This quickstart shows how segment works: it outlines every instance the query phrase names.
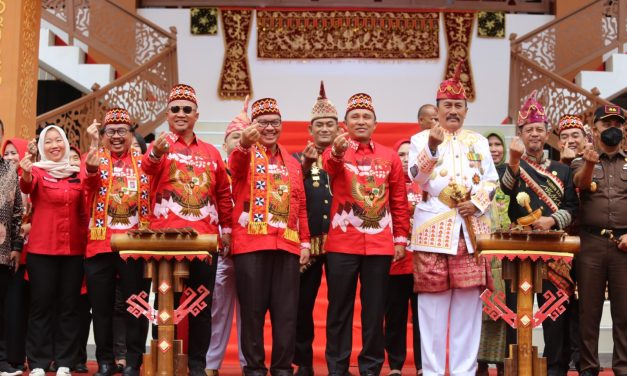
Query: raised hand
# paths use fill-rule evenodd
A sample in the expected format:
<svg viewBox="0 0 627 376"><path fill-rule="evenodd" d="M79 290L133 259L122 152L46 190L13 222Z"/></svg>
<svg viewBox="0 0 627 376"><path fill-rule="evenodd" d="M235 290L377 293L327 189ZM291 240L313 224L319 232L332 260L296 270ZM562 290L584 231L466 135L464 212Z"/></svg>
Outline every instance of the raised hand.
<svg viewBox="0 0 627 376"><path fill-rule="evenodd" d="M86 169L88 172L93 173L97 172L100 161L98 154L98 148L92 145L85 159Z"/></svg>
<svg viewBox="0 0 627 376"><path fill-rule="evenodd" d="M170 145L167 139L167 137L166 132L162 132L157 138L154 142L152 152L155 158L160 158L169 151Z"/></svg>
<svg viewBox="0 0 627 376"><path fill-rule="evenodd" d="M564 161L571 161L576 158L576 154L574 150L566 146L564 146L561 151L561 160Z"/></svg>
<svg viewBox="0 0 627 376"><path fill-rule="evenodd" d="M429 130L429 134L428 145L429 149L435 151L440 144L444 141L444 134L443 130L439 124L437 124Z"/></svg>
<svg viewBox="0 0 627 376"><path fill-rule="evenodd" d="M95 118L94 120L90 126L88 127L86 131L89 136L91 141L91 146L89 147L95 148L93 147L98 148L99 144L99 129L101 125Z"/></svg>
<svg viewBox="0 0 627 376"><path fill-rule="evenodd" d="M31 159L33 162L37 160L36 159L38 154L38 145L37 140L38 139L34 138L30 141L29 142L27 148L28 153L30 153L31 157Z"/></svg>
<svg viewBox="0 0 627 376"><path fill-rule="evenodd" d="M30 152L27 152L24 157L20 162L20 166L24 172L22 173L26 173L30 174L32 170L33 162L33 155L30 154Z"/></svg>
<svg viewBox="0 0 627 376"><path fill-rule="evenodd" d="M594 149L592 145L593 144L588 143L585 147L583 152L582 157L585 161L590 163L595 164L599 162L599 155Z"/></svg>
<svg viewBox="0 0 627 376"><path fill-rule="evenodd" d="M339 157L343 156L347 149L348 149L349 145L347 138L348 134L347 132L344 132L337 136L333 142L332 150L332 154Z"/></svg>
<svg viewBox="0 0 627 376"><path fill-rule="evenodd" d="M257 127L257 122L258 121L254 120L251 125L244 130L240 139L240 145L245 148L250 148L254 144L260 139L261 135Z"/></svg>
<svg viewBox="0 0 627 376"><path fill-rule="evenodd" d="M509 165L518 165L520 162L520 160L525 151L525 147L523 142L521 138L516 136L513 139L510 145L509 152L510 156Z"/></svg>
<svg viewBox="0 0 627 376"><path fill-rule="evenodd" d="M302 154L304 158L309 160L316 161L318 158L318 152L314 144L310 141L308 141L306 146L302 153Z"/></svg>

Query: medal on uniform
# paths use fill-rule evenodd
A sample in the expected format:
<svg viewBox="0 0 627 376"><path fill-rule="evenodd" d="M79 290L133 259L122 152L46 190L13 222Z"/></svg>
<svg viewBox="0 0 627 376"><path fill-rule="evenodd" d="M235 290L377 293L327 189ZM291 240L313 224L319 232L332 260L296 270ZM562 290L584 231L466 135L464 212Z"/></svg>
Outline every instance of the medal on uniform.
<svg viewBox="0 0 627 376"><path fill-rule="evenodd" d="M593 181L592 183L591 181L590 188L590 192L594 193L595 191L596 193L597 187L597 183Z"/></svg>
<svg viewBox="0 0 627 376"><path fill-rule="evenodd" d="M448 172L449 171L445 168L444 168L440 170L439 174L442 178L443 177L447 176Z"/></svg>
<svg viewBox="0 0 627 376"><path fill-rule="evenodd" d="M313 165L311 169L312 179L313 181L312 186L316 188L320 186L320 178L319 173L320 175L320 170L317 165Z"/></svg>

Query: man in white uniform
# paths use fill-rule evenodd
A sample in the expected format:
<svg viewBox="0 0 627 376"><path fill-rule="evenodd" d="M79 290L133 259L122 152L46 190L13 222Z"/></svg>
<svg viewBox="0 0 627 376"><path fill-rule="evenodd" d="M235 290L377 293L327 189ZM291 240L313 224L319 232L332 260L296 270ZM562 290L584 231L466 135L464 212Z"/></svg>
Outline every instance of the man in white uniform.
<svg viewBox="0 0 627 376"><path fill-rule="evenodd" d="M437 95L439 124L412 137L408 165L410 178L419 183L425 195L415 210L410 249L414 251L415 277L414 291L418 292L418 306L424 376L443 375L445 371L447 330L450 321L450 375L475 376L480 335L482 305L479 295L491 281L489 265L484 259L475 257L474 235L491 232L487 212L495 189L498 183L498 175L491 156L487 139L477 133L462 128L467 111L466 95L459 79L460 68L458 64L455 76L441 83Z"/></svg>

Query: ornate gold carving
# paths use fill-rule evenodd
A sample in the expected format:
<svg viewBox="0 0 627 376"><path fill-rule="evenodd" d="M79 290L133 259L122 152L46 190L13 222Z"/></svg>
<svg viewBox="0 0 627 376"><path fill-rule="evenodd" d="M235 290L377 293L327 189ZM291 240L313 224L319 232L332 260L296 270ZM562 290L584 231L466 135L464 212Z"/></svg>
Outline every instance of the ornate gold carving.
<svg viewBox="0 0 627 376"><path fill-rule="evenodd" d="M103 88L55 110L37 117L37 126L41 128L48 124L54 124L63 128L66 132L70 143L78 146L84 150L88 146L81 143L86 127L95 119L101 119L108 108L115 107L122 107L128 110L133 121L138 124L140 133L145 133L154 129L164 121L167 108L167 98L170 88L178 82L176 59L176 40L174 35L148 24L141 18L118 7L108 1L42 0L42 18L58 26L72 37L103 53L131 71ZM100 20L94 20L96 14Z"/></svg>
<svg viewBox="0 0 627 376"><path fill-rule="evenodd" d="M252 10L228 10L224 9L220 11L224 30L225 50L224 60L220 80L218 92L220 97L230 99L242 98L252 93L251 83L247 59L247 51L250 27L252 22Z"/></svg>
<svg viewBox="0 0 627 376"><path fill-rule="evenodd" d="M19 126L21 137L27 138L32 135L32 123L28 122L33 119L36 111L37 80L38 52L39 20L39 14L36 7L40 5L38 0L22 0L22 24L21 29L22 33L20 47L19 83L18 85L20 93L19 103L21 108L22 116L18 117L22 122Z"/></svg>
<svg viewBox="0 0 627 376"><path fill-rule="evenodd" d="M322 10L316 11L278 10L271 11L260 10L257 13L257 33L258 57L263 58L292 59L349 58L406 59L431 59L439 57L439 12L403 11Z"/></svg>
<svg viewBox="0 0 627 376"><path fill-rule="evenodd" d="M473 12L444 12L444 16L445 32L448 44L448 52L447 63L444 77L448 78L453 76L458 62L463 59L461 70L460 80L464 87L467 99L471 101L475 99L475 95L474 82L470 62L470 46L473 30L474 18L475 16Z"/></svg>
<svg viewBox="0 0 627 376"><path fill-rule="evenodd" d="M0 0L0 41L3 37L4 33L4 14L6 10L6 4L5 0ZM2 56L2 52L0 49L0 86L2 83L2 71L3 67Z"/></svg>

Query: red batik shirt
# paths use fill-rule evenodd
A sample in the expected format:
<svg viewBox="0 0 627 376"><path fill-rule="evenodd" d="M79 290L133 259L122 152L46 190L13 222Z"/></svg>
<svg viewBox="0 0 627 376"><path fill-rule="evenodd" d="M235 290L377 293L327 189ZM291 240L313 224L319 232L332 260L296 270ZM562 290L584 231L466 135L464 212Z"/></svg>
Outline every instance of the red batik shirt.
<svg viewBox="0 0 627 376"><path fill-rule="evenodd" d="M89 258L101 253L111 252L110 240L112 234L125 233L129 230L138 228L140 223L140 213L143 209L143 217L146 218L149 207L140 208L140 196L149 194L149 190L142 190L148 183L148 178L141 169L141 154L134 155L137 166L133 165L130 151L119 156L109 153L98 154L101 159L98 172L91 174L87 173L85 165L86 154L83 158L81 172L82 181L90 217L90 230L96 227L96 223L99 219L93 215L98 211L106 211L106 228L105 239L97 239L92 236L91 231L88 231L88 239L85 257ZM102 181L110 179L110 192L107 192L108 187L103 187ZM98 198L106 196L106 205ZM110 157L111 161L106 160Z"/></svg>
<svg viewBox="0 0 627 376"><path fill-rule="evenodd" d="M152 144L142 160L142 169L152 178L151 187L151 204L153 208L150 218L150 229L192 227L201 234L219 234L219 227L223 233L230 233L231 229L232 204L229 180L226 168L217 149L195 137L188 146L181 137L169 133L168 140L171 149L157 161L150 156Z"/></svg>
<svg viewBox="0 0 627 376"><path fill-rule="evenodd" d="M283 250L300 256L300 248L310 248L310 237L307 219L306 202L301 165L285 148L278 146L274 154L266 149L268 174L266 180L253 181L251 171L253 147L246 149L239 146L231 153L229 160L229 169L231 174L235 207L233 217L233 254L239 254L267 250ZM267 234L258 234L250 233L249 228L251 221L251 202L253 206L261 197L256 197L252 201L251 196L254 190L252 185L267 187L268 209L268 217L262 220L267 223ZM289 231L296 231L298 239L290 239L284 235ZM255 221L253 212L253 222Z"/></svg>
<svg viewBox="0 0 627 376"><path fill-rule="evenodd" d="M413 215L416 206L422 199L422 191L418 183L410 181L408 176L406 180L408 210L410 221L410 230L412 227ZM396 275L413 274L413 264L412 253L407 250L405 255L402 259L392 263L390 270L390 275Z"/></svg>
<svg viewBox="0 0 627 376"><path fill-rule="evenodd" d="M364 144L349 140L349 147L342 159L333 157L330 147L323 153L323 164L331 179L333 196L331 211L331 223L325 247L328 252L334 252L363 255L394 255L394 245L406 245L409 228L409 219L405 178L401 162L396 152L389 148L374 142Z"/></svg>

